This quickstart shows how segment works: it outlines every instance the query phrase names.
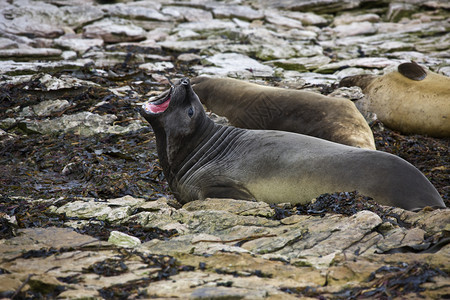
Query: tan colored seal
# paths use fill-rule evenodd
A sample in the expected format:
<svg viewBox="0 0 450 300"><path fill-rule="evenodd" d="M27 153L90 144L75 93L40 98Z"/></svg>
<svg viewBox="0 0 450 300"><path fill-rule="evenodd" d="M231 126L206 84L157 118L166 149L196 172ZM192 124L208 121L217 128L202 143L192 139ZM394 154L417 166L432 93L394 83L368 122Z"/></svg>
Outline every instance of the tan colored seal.
<svg viewBox="0 0 450 300"><path fill-rule="evenodd" d="M408 134L421 134L436 137L450 137L450 78L427 70L412 62L400 64L398 70L381 76L365 75L357 75L344 78L340 83L341 86L357 86L361 87L367 98L367 106L369 111L375 113L380 121L390 128Z"/></svg>
<svg viewBox="0 0 450 300"><path fill-rule="evenodd" d="M362 148L375 149L373 133L362 115L350 100L342 98L334 98L311 92L264 86L230 78L212 78L200 76L192 80L193 88L204 105L211 111L228 119L233 126L250 129L268 129L294 132L316 137L343 144Z"/></svg>

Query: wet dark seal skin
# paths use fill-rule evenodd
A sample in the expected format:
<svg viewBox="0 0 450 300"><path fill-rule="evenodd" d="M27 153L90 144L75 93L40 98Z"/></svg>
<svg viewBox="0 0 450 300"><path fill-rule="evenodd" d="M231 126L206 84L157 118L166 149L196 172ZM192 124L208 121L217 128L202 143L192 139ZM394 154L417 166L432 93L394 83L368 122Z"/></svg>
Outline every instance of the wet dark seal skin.
<svg viewBox="0 0 450 300"><path fill-rule="evenodd" d="M450 78L430 71L413 62L399 64L397 70L386 74L382 76L366 75L360 75L350 76L341 80L340 86L359 86L363 91L368 105L368 110L376 114L379 120L392 129L396 130L409 134L421 134L436 137L450 137Z"/></svg>
<svg viewBox="0 0 450 300"><path fill-rule="evenodd" d="M373 133L364 118L353 103L348 99L325 96L317 93L259 85L244 81L228 78L212 78L201 76L192 80L193 89L199 97L201 102L211 111L228 119L231 125L242 128L253 129L266 129L286 131L309 135L343 144L362 148L375 149Z"/></svg>
<svg viewBox="0 0 450 300"><path fill-rule="evenodd" d="M210 197L265 201L269 203L306 203L321 194L326 193L357 190L362 194L372 197L381 204L401 207L405 209L414 210L427 206L446 207L436 190L420 171L407 162L396 156L383 152L347 146L300 134L281 131L265 130L250 130L215 124L206 114L201 103L191 87L189 80L186 78L153 101L144 104L141 111L142 116L151 124L156 137L158 156L166 178L176 198L182 203Z"/></svg>

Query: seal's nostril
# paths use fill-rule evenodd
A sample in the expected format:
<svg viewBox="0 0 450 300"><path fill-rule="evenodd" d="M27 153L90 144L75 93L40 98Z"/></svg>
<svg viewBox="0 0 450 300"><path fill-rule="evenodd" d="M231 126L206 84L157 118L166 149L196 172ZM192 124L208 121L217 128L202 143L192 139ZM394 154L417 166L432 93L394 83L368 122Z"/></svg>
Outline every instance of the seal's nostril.
<svg viewBox="0 0 450 300"><path fill-rule="evenodd" d="M188 78L184 78L182 79L181 80L181 84L186 86L190 84L190 82Z"/></svg>

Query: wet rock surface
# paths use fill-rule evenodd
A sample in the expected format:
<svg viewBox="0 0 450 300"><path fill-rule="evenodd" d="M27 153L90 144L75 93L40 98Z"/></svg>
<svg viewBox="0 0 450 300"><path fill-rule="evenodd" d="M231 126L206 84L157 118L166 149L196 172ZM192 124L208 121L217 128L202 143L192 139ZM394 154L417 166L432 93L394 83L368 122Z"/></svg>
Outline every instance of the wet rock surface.
<svg viewBox="0 0 450 300"><path fill-rule="evenodd" d="M169 82L185 76L208 75L233 77L274 86L309 90L358 100L363 96L358 89L336 89L339 80L348 75L367 74L382 75L402 62L412 60L448 77L450 40L449 5L444 1L277 1L267 0L219 1L143 1L103 4L92 1L43 1L20 0L0 3L0 297L13 298L84 298L285 299L307 297L332 299L353 298L403 298L420 297L439 299L450 296L449 210L425 209L417 213L379 205L353 190L318 196L313 203L304 206L278 205L228 199L211 199L180 205L171 195L159 165L153 133L138 113L140 104L166 88ZM449 206L449 139L400 134L387 128L372 116L367 116L375 136L377 149L398 155L419 168L432 182Z"/></svg>

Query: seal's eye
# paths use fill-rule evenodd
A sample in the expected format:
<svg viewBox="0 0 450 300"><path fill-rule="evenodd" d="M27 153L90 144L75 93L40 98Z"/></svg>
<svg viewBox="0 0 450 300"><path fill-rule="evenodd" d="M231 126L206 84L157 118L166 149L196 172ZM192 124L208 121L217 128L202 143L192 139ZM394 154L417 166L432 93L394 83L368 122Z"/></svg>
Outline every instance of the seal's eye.
<svg viewBox="0 0 450 300"><path fill-rule="evenodd" d="M194 113L194 111L193 107L190 107L188 111L188 115L191 119Z"/></svg>

